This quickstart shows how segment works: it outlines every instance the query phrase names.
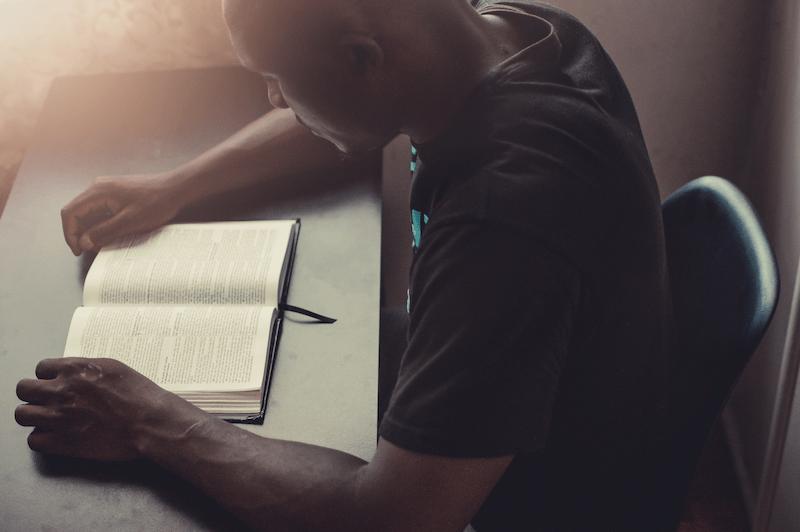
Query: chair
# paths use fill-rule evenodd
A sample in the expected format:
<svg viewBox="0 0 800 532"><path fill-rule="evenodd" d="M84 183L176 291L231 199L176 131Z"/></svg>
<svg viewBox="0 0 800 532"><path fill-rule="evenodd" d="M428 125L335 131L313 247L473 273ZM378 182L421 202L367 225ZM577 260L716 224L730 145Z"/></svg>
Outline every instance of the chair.
<svg viewBox="0 0 800 532"><path fill-rule="evenodd" d="M703 177L688 184L669 197L662 206L667 254L675 320L675 357L667 394L654 421L649 459L653 467L649 489L644 490L650 500L642 504L647 530L675 530L679 523L688 490L705 443L735 384L761 339L773 315L779 295L779 278L774 256L751 205L738 189L726 180L716 177Z"/></svg>

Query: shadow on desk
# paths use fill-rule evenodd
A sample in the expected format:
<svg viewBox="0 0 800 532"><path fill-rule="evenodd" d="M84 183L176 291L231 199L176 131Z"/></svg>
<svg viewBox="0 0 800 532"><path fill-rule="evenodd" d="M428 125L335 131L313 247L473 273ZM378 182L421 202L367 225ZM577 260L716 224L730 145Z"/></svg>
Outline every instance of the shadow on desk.
<svg viewBox="0 0 800 532"><path fill-rule="evenodd" d="M233 515L224 510L215 502L190 484L146 461L137 461L117 463L101 463L77 459L49 456L32 452L32 460L38 473L44 477L55 479L68 479L73 483L89 483L97 485L106 485L114 490L108 492L110 497L104 503L122 505L120 499L127 494L119 489L127 487L143 487L171 510L190 517L199 528L217 530L244 530L248 528ZM81 521L91 522L90 516L84 516ZM143 516L142 520L149 521L153 516Z"/></svg>

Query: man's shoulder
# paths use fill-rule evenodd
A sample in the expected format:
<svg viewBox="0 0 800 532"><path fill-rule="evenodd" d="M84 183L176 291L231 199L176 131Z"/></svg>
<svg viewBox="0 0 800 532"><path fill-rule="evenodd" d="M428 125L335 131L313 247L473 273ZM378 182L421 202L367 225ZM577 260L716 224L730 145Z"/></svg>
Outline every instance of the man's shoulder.
<svg viewBox="0 0 800 532"><path fill-rule="evenodd" d="M608 209L601 199L605 192L602 187L576 176L552 170L533 170L529 173L511 168L525 163L518 159L487 166L451 186L431 215L431 221L427 231L434 232L447 228L478 226L491 227L519 235L529 240L547 245L576 262L582 262L582 258L591 253L603 232L611 225L614 209Z"/></svg>
<svg viewBox="0 0 800 532"><path fill-rule="evenodd" d="M504 227L543 242L548 242L579 263L588 258L626 208L626 203L651 204L653 209L659 209L657 192L648 157L642 141L609 120L592 104L571 101L560 107L534 97L507 99L496 107L490 135L480 150L480 160L461 174L451 176L430 217L437 225L461 222L487 223Z"/></svg>
<svg viewBox="0 0 800 532"><path fill-rule="evenodd" d="M611 225L616 224L627 203L634 202L658 209L658 196L647 151L632 101L613 63L594 38L578 39L572 30L589 33L576 19L557 9L537 2L504 1L505 6L530 6L531 13L548 18L557 31L571 28L561 39L565 43L560 59L544 67L527 64L537 58L536 54L523 55L523 62L511 62L484 82L475 93L450 135L447 152L432 172L444 186L438 188L432 202L431 221L437 225L467 221L489 222L506 226L567 249L569 256L587 256ZM486 7L497 2L472 2L478 8Z"/></svg>
<svg viewBox="0 0 800 532"><path fill-rule="evenodd" d="M551 22L562 21L580 32L592 34L591 32L576 16L563 9L547 3L533 0L470 0L471 5L478 11L489 9L496 5L501 5L509 6L546 19Z"/></svg>

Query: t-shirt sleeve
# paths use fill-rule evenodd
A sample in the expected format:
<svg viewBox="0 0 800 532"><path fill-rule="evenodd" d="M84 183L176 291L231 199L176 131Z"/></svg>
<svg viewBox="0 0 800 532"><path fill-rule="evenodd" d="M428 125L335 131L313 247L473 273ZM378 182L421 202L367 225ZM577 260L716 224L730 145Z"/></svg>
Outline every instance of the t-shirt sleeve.
<svg viewBox="0 0 800 532"><path fill-rule="evenodd" d="M457 457L491 457L537 450L544 446L548 434L550 418L578 303L580 285L577 270L558 254L520 234L477 222L429 226L411 272L409 343L404 354L392 398L379 430L381 437L405 449L421 453Z"/></svg>

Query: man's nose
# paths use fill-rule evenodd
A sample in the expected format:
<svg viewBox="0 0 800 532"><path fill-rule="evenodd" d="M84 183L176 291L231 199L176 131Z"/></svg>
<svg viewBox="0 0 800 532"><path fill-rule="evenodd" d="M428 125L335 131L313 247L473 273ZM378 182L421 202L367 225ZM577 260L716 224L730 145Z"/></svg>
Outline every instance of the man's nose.
<svg viewBox="0 0 800 532"><path fill-rule="evenodd" d="M272 106L276 108L285 109L289 107L280 88L279 82L275 81L267 81L268 93L268 98Z"/></svg>

